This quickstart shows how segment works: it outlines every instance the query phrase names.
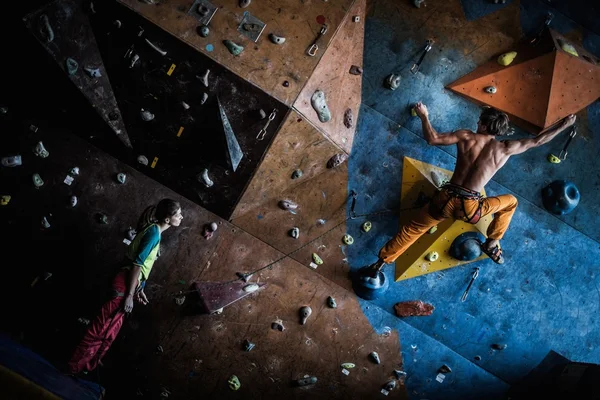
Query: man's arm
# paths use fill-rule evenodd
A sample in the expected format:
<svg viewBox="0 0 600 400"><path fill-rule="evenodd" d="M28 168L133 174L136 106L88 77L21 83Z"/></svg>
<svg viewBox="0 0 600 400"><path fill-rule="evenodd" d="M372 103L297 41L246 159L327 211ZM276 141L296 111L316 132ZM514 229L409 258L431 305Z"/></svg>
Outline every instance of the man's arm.
<svg viewBox="0 0 600 400"><path fill-rule="evenodd" d="M464 131L461 130L453 132L440 134L433 128L428 118L428 111L426 106L420 102L415 105L415 111L421 120L423 133L429 145L450 145L458 143L464 137Z"/></svg>
<svg viewBox="0 0 600 400"><path fill-rule="evenodd" d="M540 146L549 142L557 136L561 132L575 123L576 117L571 114L563 119L561 122L543 132L534 138L530 138L518 140L512 140L504 142L509 155L514 155L523 153L532 148Z"/></svg>

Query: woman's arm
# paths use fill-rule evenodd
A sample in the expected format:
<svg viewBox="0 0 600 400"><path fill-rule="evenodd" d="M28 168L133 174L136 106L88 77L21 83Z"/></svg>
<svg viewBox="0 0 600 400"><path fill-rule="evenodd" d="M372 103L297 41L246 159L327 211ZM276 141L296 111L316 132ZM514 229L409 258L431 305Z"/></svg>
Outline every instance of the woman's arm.
<svg viewBox="0 0 600 400"><path fill-rule="evenodd" d="M136 288L138 287L139 276L141 272L141 268L135 264L131 269L129 276L130 280L129 279L128 289L125 295L125 302L124 309L126 313L130 313L132 311L134 303L133 300Z"/></svg>

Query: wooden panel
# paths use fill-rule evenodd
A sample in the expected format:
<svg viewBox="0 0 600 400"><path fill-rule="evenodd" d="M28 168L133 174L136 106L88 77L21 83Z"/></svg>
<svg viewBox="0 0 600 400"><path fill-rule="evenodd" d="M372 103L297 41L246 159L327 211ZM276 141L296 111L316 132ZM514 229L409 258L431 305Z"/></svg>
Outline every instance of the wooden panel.
<svg viewBox="0 0 600 400"><path fill-rule="evenodd" d="M282 126L267 153L246 189L230 219L235 219L269 200L278 199L283 192L303 183L326 170L327 161L334 155L342 151L325 137L304 118L292 109ZM295 179L290 178L296 169L301 169L303 173L302 177Z"/></svg>
<svg viewBox="0 0 600 400"><path fill-rule="evenodd" d="M161 342L165 353L148 355L146 363L140 365L138 375L154 377L154 379L140 379L135 383L143 393L152 394L160 393L160 387L168 387L172 397L182 398L257 399L290 397L318 399L345 398L377 398L382 386L402 364L397 331L387 335L378 335L367 320L355 296L288 258L256 276L261 282L267 282L269 288L229 307L221 315L181 317L173 335ZM306 375L317 376L317 384L302 388L294 387L292 381ZM298 309L309 304L313 311L305 326L299 323ZM233 373L240 379L241 387L236 393L227 387L227 380ZM343 361L357 364L347 377L342 373L340 365ZM395 398L407 398L405 387L400 384L392 393ZM283 332L271 330L271 323L276 319L281 319L285 327ZM377 351L382 361L381 365L374 364L367 356L371 351ZM257 345L251 352L242 351L242 344L246 338ZM327 308L326 303L327 296L333 296L338 304L336 309ZM133 342L136 338L128 338L127 342Z"/></svg>
<svg viewBox="0 0 600 400"><path fill-rule="evenodd" d="M341 28L336 34L326 53L322 58L311 77L293 106L324 132L339 146L347 153L351 151L361 100L362 76L349 74L349 69L353 64L362 68L363 63L364 29L366 0L357 0L348 14ZM330 121L324 123L319 121L317 114L311 105L311 98L316 90L324 91L332 116ZM344 114L347 109L351 109L354 117L353 126L348 129L344 124ZM353 16L360 16L359 22L353 22Z"/></svg>
<svg viewBox="0 0 600 400"><path fill-rule="evenodd" d="M207 38L200 37L196 32L199 22L188 13L193 2L189 0L169 0L153 5L136 0L118 0L123 4L131 8L159 26L242 77L288 105L293 103L321 57L325 53L327 46L354 0L308 1L287 0L253 1L248 8L240 8L237 0L213 0L212 3L219 8L209 25L211 32ZM246 10L266 24L266 28L256 44L236 30ZM317 35L321 27L317 20L319 16L323 16L328 26L327 34L319 44L320 50L315 57L306 56L306 50ZM223 40L231 40L245 47L244 53L236 57L231 54L222 43ZM275 45L269 41L268 34L272 32L288 38L283 45ZM284 81L290 82L288 88L283 85Z"/></svg>
<svg viewBox="0 0 600 400"><path fill-rule="evenodd" d="M347 190L347 164L345 163L334 169L326 171L316 177L281 194L280 198L273 198L239 218L232 220L234 224L284 253L289 254L319 236L323 234L345 220L348 197ZM278 200L288 199L297 203L300 207L292 212L278 208ZM287 233L294 227L299 227L300 235L298 239L293 238ZM316 221L320 219L327 220L323 226Z"/></svg>

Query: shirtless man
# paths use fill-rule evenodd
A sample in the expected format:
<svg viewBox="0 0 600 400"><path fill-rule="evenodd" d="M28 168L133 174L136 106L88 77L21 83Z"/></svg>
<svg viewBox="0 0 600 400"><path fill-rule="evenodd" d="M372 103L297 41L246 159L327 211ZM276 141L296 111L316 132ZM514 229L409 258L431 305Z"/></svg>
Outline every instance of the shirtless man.
<svg viewBox="0 0 600 400"><path fill-rule="evenodd" d="M562 131L574 124L576 116L570 115L547 130L534 138L508 141L497 141L496 136L507 136L509 119L506 114L492 108L485 108L480 117L476 132L464 129L449 133L438 134L429 122L427 106L419 102L414 108L421 121L425 138L430 145L449 145L456 144L458 152L456 166L450 182L444 185L433 197L430 203L423 207L380 251L378 261L371 265L372 271L378 271L387 263L392 263L402 254L423 234L447 218L453 218L474 224L483 216L494 214L494 218L487 230L487 241L481 245L482 251L498 264L502 264L504 260L499 242L508 228L511 219L517 207L517 199L512 195L503 195L496 197L484 197L479 193L500 168L505 164L510 157L549 142Z"/></svg>

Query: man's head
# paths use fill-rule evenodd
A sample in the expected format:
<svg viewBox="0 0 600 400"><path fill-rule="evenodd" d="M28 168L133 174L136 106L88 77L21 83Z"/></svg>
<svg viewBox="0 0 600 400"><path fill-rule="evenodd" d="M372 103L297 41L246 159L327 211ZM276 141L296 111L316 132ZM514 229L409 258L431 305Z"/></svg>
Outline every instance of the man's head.
<svg viewBox="0 0 600 400"><path fill-rule="evenodd" d="M477 133L487 134L495 136L501 136L510 135L509 126L509 118L505 113L490 107L486 107L483 111L478 122L478 126Z"/></svg>

